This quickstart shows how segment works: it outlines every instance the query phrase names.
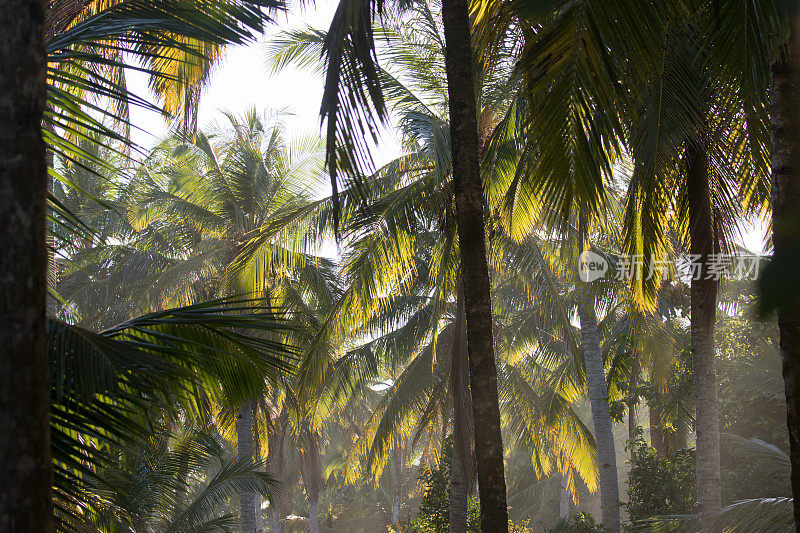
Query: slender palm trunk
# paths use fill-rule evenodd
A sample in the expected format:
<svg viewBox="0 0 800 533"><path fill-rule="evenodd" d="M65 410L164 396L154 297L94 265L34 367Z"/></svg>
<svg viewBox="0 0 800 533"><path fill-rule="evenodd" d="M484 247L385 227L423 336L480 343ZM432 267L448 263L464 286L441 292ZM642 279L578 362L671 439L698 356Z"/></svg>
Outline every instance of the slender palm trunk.
<svg viewBox="0 0 800 533"><path fill-rule="evenodd" d="M321 484L321 478L319 462L319 446L317 433L307 427L304 429L305 447L303 453L301 474L308 498L309 508L309 523L310 533L319 533L319 507Z"/></svg>
<svg viewBox="0 0 800 533"><path fill-rule="evenodd" d="M790 255L800 244L796 229L800 214L800 49L800 26L799 1L791 3L789 40L772 64L771 116L772 172L772 206L774 259ZM800 302L778 309L778 318L787 410L787 420L790 446L791 482L794 499L794 511L795 523L800 529Z"/></svg>
<svg viewBox="0 0 800 533"><path fill-rule="evenodd" d="M268 465L269 471L275 479L283 481L284 477L284 459L283 455L284 443L288 421L288 415L285 408L274 422L268 437ZM282 493L278 492L271 495L270 503L273 533L281 533L284 501Z"/></svg>
<svg viewBox="0 0 800 533"><path fill-rule="evenodd" d="M482 187L478 155L479 145L472 50L467 0L444 0L442 9L443 25L446 44L445 53L448 87L453 173L453 182L464 288L465 309L473 409L473 420L482 427L475 437L482 528L484 532L503 533L508 531L508 514L507 510L500 414L497 387L497 370L494 351L490 286L485 237Z"/></svg>
<svg viewBox="0 0 800 533"><path fill-rule="evenodd" d="M634 358L631 370L628 387L628 441L633 442L635 438L635 431L638 426L637 407L638 398L637 395L638 380L640 372L640 368L637 360Z"/></svg>
<svg viewBox="0 0 800 533"><path fill-rule="evenodd" d="M567 474L559 474L559 518L566 519L570 518L572 514L572 505L571 496L568 489L567 478Z"/></svg>
<svg viewBox="0 0 800 533"><path fill-rule="evenodd" d="M256 402L251 402L251 408L253 423L253 433L254 437L253 458L254 462L259 464L258 470L263 472L263 467L261 455L261 441L258 429L257 416L257 407ZM263 533L263 519L261 506L262 502L261 494L255 492L253 495L254 502L255 524L255 529L256 533Z"/></svg>
<svg viewBox="0 0 800 533"><path fill-rule="evenodd" d="M578 307L583 351L590 402L596 442L599 467L599 482L603 525L615 532L620 530L619 498L618 477L616 461L616 452L610 408L597 320L591 299L583 296Z"/></svg>
<svg viewBox="0 0 800 533"><path fill-rule="evenodd" d="M51 471L49 429L49 410L50 396L49 369L45 346L45 324L44 319L47 258L45 243L45 194L47 183L44 145L41 135L45 88L45 57L43 37L44 2L37 0L7 0L0 10L0 115L0 322L0 467L0 531L11 533L50 532L53 528L51 497Z"/></svg>
<svg viewBox="0 0 800 533"><path fill-rule="evenodd" d="M650 443L650 445L655 449L657 454L660 459L666 459L667 455L668 455L665 437L660 412L657 408L651 405L649 408Z"/></svg>
<svg viewBox="0 0 800 533"><path fill-rule="evenodd" d="M314 493L316 494L309 495L309 529L310 533L319 533L319 493Z"/></svg>
<svg viewBox="0 0 800 533"><path fill-rule="evenodd" d="M721 510L720 447L719 420L715 363L714 333L719 280L707 275L708 257L716 251L711 201L708 159L706 150L701 142L690 140L687 144L686 154L687 166L687 189L689 201L689 218L690 252L701 264L691 283L690 303L691 317L690 342L693 360L697 466L698 510L703 531L714 532L714 527L703 519Z"/></svg>
<svg viewBox="0 0 800 533"><path fill-rule="evenodd" d="M248 461L252 461L254 449L253 434L253 402L247 402L239 408L237 422L237 454L240 459L244 458ZM256 533L256 518L255 513L256 501L255 494L248 492L240 494L240 525L242 533Z"/></svg>
<svg viewBox="0 0 800 533"><path fill-rule="evenodd" d="M454 419L452 465L449 492L450 496L449 523L449 533L465 533L467 529L467 515L468 499L474 474L474 465L472 447L474 432L472 416L472 404L469 386L469 367L467 350L466 321L463 293L463 283L459 283L451 353L450 387L453 397Z"/></svg>
<svg viewBox="0 0 800 533"><path fill-rule="evenodd" d="M282 529L281 517L281 513L278 508L273 505L271 510L272 524L272 533L281 533Z"/></svg>
<svg viewBox="0 0 800 533"><path fill-rule="evenodd" d="M393 475L392 500L391 523L396 525L400 519L400 512L402 501L402 490L404 474L405 451L401 443L394 448L392 453L393 463Z"/></svg>

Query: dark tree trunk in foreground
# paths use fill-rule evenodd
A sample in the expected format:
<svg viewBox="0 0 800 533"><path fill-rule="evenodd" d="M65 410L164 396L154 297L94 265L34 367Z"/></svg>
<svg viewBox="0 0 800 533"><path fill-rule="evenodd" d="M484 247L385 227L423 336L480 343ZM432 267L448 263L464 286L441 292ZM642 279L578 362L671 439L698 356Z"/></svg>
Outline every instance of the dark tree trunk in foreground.
<svg viewBox="0 0 800 533"><path fill-rule="evenodd" d="M253 402L247 402L239 408L237 423L237 455L239 459L243 459L252 462L254 450L253 427L254 420L253 413ZM240 527L242 533L255 533L256 529L256 499L253 493L246 492L240 494Z"/></svg>
<svg viewBox="0 0 800 533"><path fill-rule="evenodd" d="M466 321L463 294L463 283L459 284L451 350L450 386L453 397L453 446L451 475L449 491L450 501L449 533L465 533L467 529L467 511L469 495L473 487L474 471L474 464L472 448L473 437L472 404L469 386L469 364L467 350Z"/></svg>
<svg viewBox="0 0 800 533"><path fill-rule="evenodd" d="M596 444L599 470L599 481L602 515L602 525L615 532L620 530L618 475L616 461L616 452L610 408L597 320L592 302L588 296L584 295L578 307L581 332L581 337Z"/></svg>
<svg viewBox="0 0 800 533"><path fill-rule="evenodd" d="M790 39L772 66L771 116L772 172L772 206L774 257L790 256L800 243L797 224L800 219L800 49L800 15L797 11L799 2L794 1L792 6L795 11L790 14ZM787 410L787 420L790 446L791 478L795 523L800 526L800 301L778 309L778 318Z"/></svg>
<svg viewBox="0 0 800 533"><path fill-rule="evenodd" d="M490 283L486 251L482 187L478 155L479 143L471 42L467 0L444 0L442 10L445 45L446 71L448 86L454 193L463 279L474 423L482 428L475 436L475 448L481 509L481 525L484 532L503 533L508 531L508 515L507 511L500 415L497 387L497 371L494 352Z"/></svg>
<svg viewBox="0 0 800 533"><path fill-rule="evenodd" d="M45 88L43 30L44 4L37 0L6 0L0 10L0 183L0 325L0 531L7 533L51 532L53 528L49 426L50 391L44 317L46 286L45 209L46 174L45 151L41 135Z"/></svg>
<svg viewBox="0 0 800 533"><path fill-rule="evenodd" d="M702 530L710 533L717 530L703 519L721 511L720 444L719 420L714 338L717 301L718 280L708 273L709 256L717 252L711 202L708 155L705 146L696 140L688 140L686 150L687 184L689 219L690 252L701 265L691 281L690 305L691 319L690 342L693 362L697 466L698 511Z"/></svg>

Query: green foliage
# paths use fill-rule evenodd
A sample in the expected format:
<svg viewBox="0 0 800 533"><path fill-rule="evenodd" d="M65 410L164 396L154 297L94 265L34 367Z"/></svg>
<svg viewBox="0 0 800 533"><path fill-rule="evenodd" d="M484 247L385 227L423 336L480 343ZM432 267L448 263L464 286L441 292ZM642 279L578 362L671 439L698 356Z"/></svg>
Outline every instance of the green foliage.
<svg viewBox="0 0 800 533"><path fill-rule="evenodd" d="M628 494L629 498L627 506L633 522L661 515L680 515L693 513L695 509L696 494L695 479L695 457L694 450L679 450L666 459L659 458L656 450L648 445L643 439L640 427L636 435L636 440L628 446L631 453Z"/></svg>
<svg viewBox="0 0 800 533"><path fill-rule="evenodd" d="M786 415L780 354L777 344L778 334L775 320L759 320L752 318L751 311L756 306L753 287L747 286L737 290L730 290L724 295L738 306L737 312L723 317L719 322L716 336L719 359L718 372L720 385L719 394L721 432L747 439L755 439L776 445L781 451L788 452L788 435L785 420ZM781 475L763 475L768 466L760 455L743 462L739 446L730 446L730 438L723 437L721 457L723 504L754 498L767 498L789 494L788 478Z"/></svg>
<svg viewBox="0 0 800 533"><path fill-rule="evenodd" d="M448 437L445 442L439 464L436 468L430 466L423 468L418 480L424 485L424 494L416 515L402 522L389 530L395 533L447 533L449 529L449 514L450 502L449 489L453 447L452 442L452 437ZM480 508L478 498L473 496L469 500L467 510L467 533L480 533Z"/></svg>
<svg viewBox="0 0 800 533"><path fill-rule="evenodd" d="M570 520L562 519L551 529L549 533L605 533L610 531L597 523L593 516L587 513L579 512Z"/></svg>
<svg viewBox="0 0 800 533"><path fill-rule="evenodd" d="M453 449L451 436L445 442L440 462L437 468L429 467L423 469L419 479L425 485L424 494L417 514L408 521L405 531L412 533L447 533L449 529L449 513L450 503L449 488ZM467 533L480 533L480 512L479 503L476 497L471 497L468 503L467 514Z"/></svg>

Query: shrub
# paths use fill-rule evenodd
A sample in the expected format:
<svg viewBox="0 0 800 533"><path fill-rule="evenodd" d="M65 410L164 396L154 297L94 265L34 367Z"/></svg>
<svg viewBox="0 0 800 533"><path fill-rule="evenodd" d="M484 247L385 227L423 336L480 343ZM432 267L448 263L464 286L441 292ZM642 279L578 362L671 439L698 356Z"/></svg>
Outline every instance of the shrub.
<svg viewBox="0 0 800 533"><path fill-rule="evenodd" d="M667 459L660 459L655 449L649 446L642 438L641 429L637 429L636 440L628 445L631 452L628 495L629 499L627 506L633 522L657 516L694 513L696 509L695 450L681 450L674 453Z"/></svg>

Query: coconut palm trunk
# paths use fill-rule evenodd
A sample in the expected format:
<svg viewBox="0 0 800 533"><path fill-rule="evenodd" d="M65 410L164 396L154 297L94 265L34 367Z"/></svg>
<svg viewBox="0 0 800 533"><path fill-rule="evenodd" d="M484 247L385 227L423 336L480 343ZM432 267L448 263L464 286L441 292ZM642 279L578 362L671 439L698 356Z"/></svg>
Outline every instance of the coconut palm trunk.
<svg viewBox="0 0 800 533"><path fill-rule="evenodd" d="M254 441L253 452L253 460L259 465L258 469L259 471L263 470L263 464L261 454L261 439L259 434L257 418L258 411L256 402L251 402L252 411ZM260 493L254 493L253 496L254 501L255 525L255 529L256 533L263 533L263 518L261 510L262 499Z"/></svg>
<svg viewBox="0 0 800 533"><path fill-rule="evenodd" d="M321 484L321 477L319 461L319 446L317 433L307 426L303 429L304 437L304 448L302 452L301 467L301 475L308 499L309 509L309 527L310 533L319 533L319 508Z"/></svg>
<svg viewBox="0 0 800 533"><path fill-rule="evenodd" d="M253 428L253 402L249 401L240 407L237 420L237 454L240 459L246 458L247 461L252 461L254 449ZM255 494L248 492L240 493L240 525L242 533L256 533L256 501Z"/></svg>
<svg viewBox="0 0 800 533"><path fill-rule="evenodd" d="M449 520L449 533L465 533L467 529L467 511L469 494L473 488L474 470L472 443L474 436L474 429L472 417L472 404L469 386L469 366L467 350L466 321L463 293L463 284L459 282L451 352L450 386L453 397L453 417L454 421L452 465L449 492L450 497Z"/></svg>
<svg viewBox="0 0 800 533"><path fill-rule="evenodd" d="M400 519L400 512L402 501L402 491L404 472L405 451L401 441L392 451L393 469L392 505L391 516L391 524L397 524Z"/></svg>
<svg viewBox="0 0 800 533"><path fill-rule="evenodd" d="M668 454L667 449L667 445L663 427L663 423L661 418L661 414L658 408L652 405L648 406L649 414L650 438L650 446L656 450L657 456L661 459L666 459Z"/></svg>
<svg viewBox="0 0 800 533"><path fill-rule="evenodd" d="M569 492L567 474L565 473L559 473L559 518L564 519L569 519L572 515L572 505L571 496Z"/></svg>
<svg viewBox="0 0 800 533"><path fill-rule="evenodd" d="M635 355L628 382L628 397L627 401L628 411L628 440L634 443L636 430L638 426L637 406L638 400L638 394L637 390L640 371L640 367Z"/></svg>
<svg viewBox="0 0 800 533"><path fill-rule="evenodd" d="M620 531L619 496L618 477L616 461L616 453L606 380L604 370L604 364L601 349L598 325L593 303L588 295L583 295L578 306L583 353L597 450L602 516L602 525L613 531Z"/></svg>
<svg viewBox="0 0 800 533"><path fill-rule="evenodd" d="M482 531L500 533L508 532L508 516L506 498L500 413L497 388L497 371L494 351L490 286L485 237L482 185L479 162L479 143L472 49L467 0L444 0L442 9L448 89L453 173L453 183L464 290L466 324L474 421L481 426L481 431L475 434L475 450L477 463Z"/></svg>
<svg viewBox="0 0 800 533"><path fill-rule="evenodd" d="M268 465L269 471L275 479L283 481L284 477L284 455L283 457L284 443L288 421L288 414L284 408L273 423L268 436ZM270 505L273 533L281 533L282 529L282 524L281 519L283 515L284 500L282 492L276 492L271 495Z"/></svg>
<svg viewBox="0 0 800 533"><path fill-rule="evenodd" d="M706 149L701 141L689 140L686 147L687 185L689 220L690 253L699 264L691 282L690 305L691 320L690 343L693 361L697 466L698 511L703 531L712 532L717 530L711 522L705 522L706 518L721 510L720 449L719 419L715 362L714 334L719 280L708 275L707 266L711 256L717 249L712 215L708 157Z"/></svg>
<svg viewBox="0 0 800 533"><path fill-rule="evenodd" d="M273 505L271 510L272 524L272 529L273 533L281 533L282 529L281 514L278 508Z"/></svg>
<svg viewBox="0 0 800 533"><path fill-rule="evenodd" d="M41 134L45 95L45 57L43 37L44 3L38 0L8 0L0 10L0 49L3 59L0 68L0 85L3 97L0 103L0 258L0 382L0 531L11 533L48 532L53 530L49 428L50 389L48 363L45 347L45 324L44 320L47 255L45 247L45 194L47 183L44 145Z"/></svg>
<svg viewBox="0 0 800 533"><path fill-rule="evenodd" d="M771 118L772 172L772 209L774 256L776 261L791 255L800 242L796 229L800 214L800 52L800 17L797 11L799 2L791 2L794 12L790 13L789 41L777 56L771 68L772 81L770 114ZM794 497L794 510L795 524L800 525L800 303L796 302L778 309L778 318L787 410L787 420L789 436L792 492Z"/></svg>
<svg viewBox="0 0 800 533"><path fill-rule="evenodd" d="M309 529L310 533L319 533L320 524L319 523L319 502L320 498L318 492L309 495Z"/></svg>

